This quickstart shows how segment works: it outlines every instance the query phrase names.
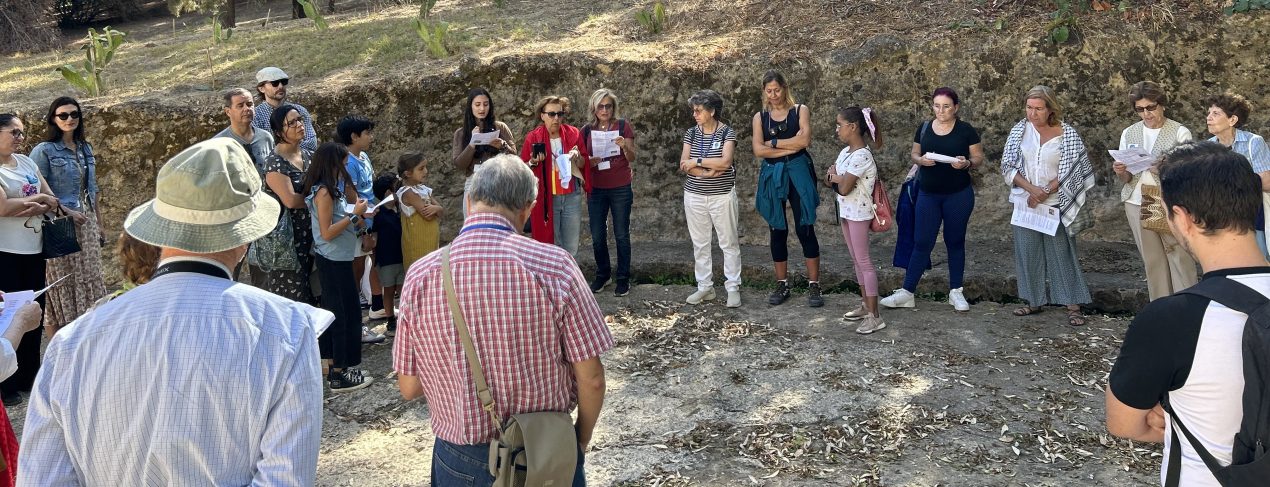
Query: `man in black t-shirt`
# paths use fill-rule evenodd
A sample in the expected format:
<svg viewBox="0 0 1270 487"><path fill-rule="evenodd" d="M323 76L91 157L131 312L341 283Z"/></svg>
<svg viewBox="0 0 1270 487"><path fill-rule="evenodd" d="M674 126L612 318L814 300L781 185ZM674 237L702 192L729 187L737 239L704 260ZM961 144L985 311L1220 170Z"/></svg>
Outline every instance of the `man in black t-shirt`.
<svg viewBox="0 0 1270 487"><path fill-rule="evenodd" d="M1153 301L1133 319L1110 375L1106 398L1108 432L1119 437L1166 444L1161 479L1169 468L1171 428L1160 407L1161 398L1167 394L1177 416L1221 464L1230 464L1233 440L1243 417L1242 333L1247 316L1208 299L1189 294L1178 294ZM1213 142L1182 144L1165 156L1159 167L1162 192L1172 233L1204 269L1203 279L1228 278L1270 296L1270 267L1258 249L1254 232L1256 213L1261 204L1261 184L1244 158ZM1188 441L1181 439L1180 486L1220 486Z"/></svg>

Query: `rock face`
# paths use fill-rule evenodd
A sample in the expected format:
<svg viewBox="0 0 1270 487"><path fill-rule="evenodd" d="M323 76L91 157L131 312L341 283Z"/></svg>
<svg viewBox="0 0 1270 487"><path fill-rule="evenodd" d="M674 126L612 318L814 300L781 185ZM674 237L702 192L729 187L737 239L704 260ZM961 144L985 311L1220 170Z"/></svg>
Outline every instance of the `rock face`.
<svg viewBox="0 0 1270 487"><path fill-rule="evenodd" d="M574 101L569 123L580 126L590 117L586 102L593 90L606 86L619 94L621 114L635 125L639 150L635 166L634 240L687 240L682 207L682 178L676 171L683 132L693 124L686 101L697 89L712 88L725 96L724 120L741 133L736 158L744 243L766 243L766 224L752 208L759 163L751 156L749 119L760 109L760 77L769 67L782 70L791 83L794 95L813 110L814 142L811 151L818 170L824 170L843 146L832 138L834 109L855 104L872 107L879 113L886 144L878 156L882 176L895 192L910 164L907 156L915 129L931 115L927 95L938 86L952 86L962 95L961 117L979 129L990 163L976 171L977 208L970 224L972 240L1009 240L1007 189L998 173L999 158L1008 130L1024 116L1021 97L1032 85L1047 84L1060 94L1065 121L1076 127L1089 149L1098 180L1087 206L1098 222L1081 239L1131 241L1106 149L1116 146L1121 130L1138 120L1126 97L1128 87L1139 80L1154 80L1172 88L1168 115L1205 136L1203 96L1229 88L1264 106L1270 73L1263 62L1262 33L1270 31L1270 17L1228 19L1220 26L1181 26L1166 32L1088 39L1057 47L1041 40L971 36L916 45L896 38L872 37L857 49L803 54L803 60L773 64L753 59L719 59L696 68L667 68L657 60L613 63L584 55L513 56L483 61L467 58L452 72L411 79L376 80L328 90L321 80L295 79L293 98L314 113L320 138L327 140L338 118L350 112L370 116L378 122L372 154L377 170L393 170L397 155L407 150L423 150L431 163L430 182L446 209L442 232L450 239L461 222L462 174L450 165L450 139L461 122L461 106L470 87L485 86L493 92L496 112L521 138L538 122L532 112L536 100L547 93L568 96ZM155 174L165 160L190 144L213 135L226 124L216 92L155 99L132 100L89 108L88 136L98 152L105 234L115 236L128 210L151 197ZM819 218L821 239L839 241L831 194L822 190ZM41 130L42 100L26 110L28 127ZM1270 126L1255 110L1248 130L1264 133Z"/></svg>

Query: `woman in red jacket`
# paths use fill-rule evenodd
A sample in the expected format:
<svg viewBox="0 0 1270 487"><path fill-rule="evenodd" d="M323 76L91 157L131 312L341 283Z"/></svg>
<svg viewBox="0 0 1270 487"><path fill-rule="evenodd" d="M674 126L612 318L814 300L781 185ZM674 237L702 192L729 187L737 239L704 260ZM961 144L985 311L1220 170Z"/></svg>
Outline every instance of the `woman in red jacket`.
<svg viewBox="0 0 1270 487"><path fill-rule="evenodd" d="M568 97L548 96L537 102L536 112L542 123L527 134L521 152L521 158L529 164L539 181L538 197L530 219L533 238L541 242L558 244L576 258L580 237L583 190L590 191L590 165L585 163L589 157L588 150L581 140L579 129L561 122L569 105Z"/></svg>

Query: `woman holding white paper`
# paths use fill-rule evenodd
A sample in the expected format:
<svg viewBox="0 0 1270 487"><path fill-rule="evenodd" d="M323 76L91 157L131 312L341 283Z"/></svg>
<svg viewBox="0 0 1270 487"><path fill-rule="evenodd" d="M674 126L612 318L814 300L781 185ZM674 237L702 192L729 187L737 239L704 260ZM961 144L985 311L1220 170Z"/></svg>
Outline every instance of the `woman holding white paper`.
<svg viewBox="0 0 1270 487"><path fill-rule="evenodd" d="M590 286L594 293L601 291L612 277L616 278L615 296L624 296L629 293L631 249L630 238L630 217L633 200L632 181L633 174L630 163L636 156L635 134L629 122L619 117L618 96L610 90L602 88L592 94L590 101L592 120L581 128L582 137L591 154L590 163L593 176L587 199L593 251L596 264L596 274ZM611 213L617 253L617 270L614 276L609 258L607 229Z"/></svg>
<svg viewBox="0 0 1270 487"><path fill-rule="evenodd" d="M1073 236L1093 223L1091 216L1080 212L1086 200L1086 193L1095 183L1091 164L1082 139L1071 126L1061 121L1062 109L1051 89L1039 84L1025 95L1026 118L1017 123L1009 134L1002 156L1001 170L1006 182L1021 202L1031 209L1044 204L1059 211L1060 223L1053 235L1013 225L1016 272L1019 297L1028 304L1013 311L1017 317L1041 312L1044 305L1057 304L1067 306L1069 324L1076 327L1087 323L1079 306L1092 300L1077 259Z"/></svg>
<svg viewBox="0 0 1270 487"><path fill-rule="evenodd" d="M531 236L540 242L557 244L576 258L580 235L583 189L590 192L592 169L589 161L589 150L583 142L579 129L563 122L569 102L568 98L553 95L545 97L538 102L535 110L542 123L527 134L521 150L521 159L528 163L539 181L538 199L530 218Z"/></svg>
<svg viewBox="0 0 1270 487"><path fill-rule="evenodd" d="M1198 280L1195 261L1178 243L1171 233L1164 234L1142 229L1142 186L1158 186L1158 179L1150 170L1134 174L1124 162L1118 160L1112 165L1116 176L1124 184L1121 193L1127 219L1145 268L1150 301L1155 300L1194 285ZM1118 150L1134 150L1151 154L1156 160L1177 145L1192 140L1192 133L1179 123L1164 116L1169 98L1160 85L1150 81L1143 81L1131 86L1128 99L1141 120L1122 131Z"/></svg>
<svg viewBox="0 0 1270 487"><path fill-rule="evenodd" d="M0 279L0 291L38 290L46 286L46 261L42 254L43 239L41 215L56 209L60 203L33 160L18 152L25 142L25 126L14 114L0 114L0 265L5 271ZM22 399L20 391L29 391L40 366L40 332L30 332L21 337L17 372L0 383L0 394L5 406L17 405ZM43 296L38 301L43 303Z"/></svg>
<svg viewBox="0 0 1270 487"><path fill-rule="evenodd" d="M1262 210L1256 222L1257 241L1263 254L1270 260L1270 255L1267 251L1266 228L1266 216L1270 214L1270 174L1270 149L1263 138L1259 135L1240 129L1246 125L1251 109L1249 102L1242 96L1231 93L1209 96L1203 103L1207 107L1206 122L1208 131L1214 135L1209 141L1218 142L1247 158L1253 170L1260 178L1263 190L1263 201Z"/></svg>
<svg viewBox="0 0 1270 487"><path fill-rule="evenodd" d="M932 252L941 227L948 255L949 301L956 311L970 311L962 291L968 223L975 203L971 172L986 159L979 135L973 126L958 117L959 97L953 89L942 86L931 95L934 119L921 125L914 136L910 157L918 171L919 190L915 205L913 243L902 287L880 301L887 308L914 307L917 284L930 264Z"/></svg>
<svg viewBox="0 0 1270 487"><path fill-rule="evenodd" d="M464 125L456 130L452 142L452 161L456 168L464 172L465 176L470 176L476 166L499 153L515 153L515 135L507 125L496 119L491 95L485 88L477 87L469 91L464 108ZM473 143L474 137L480 139Z"/></svg>

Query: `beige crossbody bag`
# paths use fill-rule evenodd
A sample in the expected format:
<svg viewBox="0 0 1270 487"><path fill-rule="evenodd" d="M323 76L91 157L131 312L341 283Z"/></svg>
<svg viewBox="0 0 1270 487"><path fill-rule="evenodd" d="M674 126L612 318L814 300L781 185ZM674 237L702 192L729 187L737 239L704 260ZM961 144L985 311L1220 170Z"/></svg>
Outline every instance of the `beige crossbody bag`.
<svg viewBox="0 0 1270 487"><path fill-rule="evenodd" d="M442 249L443 284L452 316L465 353L482 408L489 414L495 428L499 433L499 438L490 443L488 468L494 479L494 487L546 486L553 487L566 487L572 485L578 454L577 438L571 415L566 412L544 412L513 414L507 424L503 424L497 411L454 288L450 264L450 245Z"/></svg>

